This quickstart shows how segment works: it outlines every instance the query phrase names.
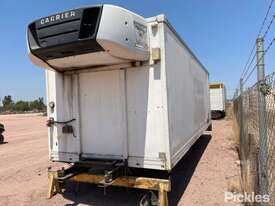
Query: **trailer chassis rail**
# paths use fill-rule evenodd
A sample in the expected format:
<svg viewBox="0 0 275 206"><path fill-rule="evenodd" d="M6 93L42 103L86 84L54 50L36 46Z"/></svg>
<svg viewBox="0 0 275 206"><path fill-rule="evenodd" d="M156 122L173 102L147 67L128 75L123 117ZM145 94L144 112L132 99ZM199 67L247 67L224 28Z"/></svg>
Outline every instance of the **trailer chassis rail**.
<svg viewBox="0 0 275 206"><path fill-rule="evenodd" d="M110 186L114 186L130 188L142 189L152 191L158 191L158 206L168 206L168 194L171 190L171 183L169 179L151 178L146 177L124 176L116 177L113 181L106 183L106 175L102 174L92 174L85 172L81 172L81 170L75 170L78 171L74 174L71 173L72 169L72 168L66 169L68 170L71 174L69 175L64 175L67 171L63 169L61 170L49 170L48 173L49 182L48 195L47 194L48 199L52 198L55 195L62 192L60 183L69 180L77 182L88 183L99 185L103 186L105 188Z"/></svg>

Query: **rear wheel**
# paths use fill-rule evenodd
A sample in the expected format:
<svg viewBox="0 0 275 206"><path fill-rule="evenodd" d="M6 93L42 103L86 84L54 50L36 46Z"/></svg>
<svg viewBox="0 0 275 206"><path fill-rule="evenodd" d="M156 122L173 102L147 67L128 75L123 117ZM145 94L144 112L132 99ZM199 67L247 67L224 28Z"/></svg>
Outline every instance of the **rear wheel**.
<svg viewBox="0 0 275 206"><path fill-rule="evenodd" d="M2 135L0 135L0 144L4 143L4 136Z"/></svg>
<svg viewBox="0 0 275 206"><path fill-rule="evenodd" d="M212 119L214 120L221 119L225 117L225 112L223 111L212 111L211 114Z"/></svg>
<svg viewBox="0 0 275 206"><path fill-rule="evenodd" d="M212 131L212 122L208 127L206 131Z"/></svg>
<svg viewBox="0 0 275 206"><path fill-rule="evenodd" d="M158 202L158 198L156 194L152 191L151 191L147 193L142 197L142 200L141 198L140 202L139 206L157 206L159 201Z"/></svg>

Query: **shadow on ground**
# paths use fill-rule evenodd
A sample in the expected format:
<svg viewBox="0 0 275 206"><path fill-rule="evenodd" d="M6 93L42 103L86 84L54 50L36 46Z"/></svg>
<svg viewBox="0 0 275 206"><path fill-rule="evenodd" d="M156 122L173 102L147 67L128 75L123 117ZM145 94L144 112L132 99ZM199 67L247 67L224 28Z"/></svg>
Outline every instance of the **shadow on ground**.
<svg viewBox="0 0 275 206"><path fill-rule="evenodd" d="M75 202L71 204L67 204L64 206L76 206L80 204L84 204L96 206L112 206L116 205L120 206L139 205L139 201L142 197L147 191L143 190L121 188L115 187L110 187L106 188L106 193L104 196L104 188L89 184L81 183L69 182L68 181L64 195L63 193L64 198ZM211 139L211 135L202 135L198 140L192 147L188 152L176 166L173 170L171 174L172 190L169 194L169 205L173 206L177 205L180 199L184 193L201 158ZM78 191L76 192L75 188L78 188Z"/></svg>

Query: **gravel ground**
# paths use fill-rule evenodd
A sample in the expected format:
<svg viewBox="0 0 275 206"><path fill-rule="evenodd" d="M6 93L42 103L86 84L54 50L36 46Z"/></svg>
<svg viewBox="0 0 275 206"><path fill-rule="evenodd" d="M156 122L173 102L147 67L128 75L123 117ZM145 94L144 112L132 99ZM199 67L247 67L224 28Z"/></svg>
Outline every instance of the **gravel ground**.
<svg viewBox="0 0 275 206"><path fill-rule="evenodd" d="M6 129L5 136L7 143L0 146L0 205L7 206L33 205L34 206L63 205L67 206L86 205L104 206L107 205L138 205L138 200L141 198L145 191L131 189L127 190L122 188L107 188L107 194L104 196L102 188L88 184L80 184L78 192L74 191L75 183L69 183L66 187L67 189L63 195L57 195L50 200L46 200L47 186L47 167L52 166L57 167L61 165L48 162L47 131L45 125L46 118L36 114L28 114L26 115L4 115L0 116L0 122L5 124ZM228 190L228 179L239 174L239 168L237 162L238 158L237 154L232 148L232 122L229 120L220 120L218 121L213 121L213 130L212 137L209 135L202 136L185 156L178 164L172 172L172 191L169 195L170 205L199 206L218 206L222 205L229 206L238 205L232 202L228 203L224 203L224 192Z"/></svg>

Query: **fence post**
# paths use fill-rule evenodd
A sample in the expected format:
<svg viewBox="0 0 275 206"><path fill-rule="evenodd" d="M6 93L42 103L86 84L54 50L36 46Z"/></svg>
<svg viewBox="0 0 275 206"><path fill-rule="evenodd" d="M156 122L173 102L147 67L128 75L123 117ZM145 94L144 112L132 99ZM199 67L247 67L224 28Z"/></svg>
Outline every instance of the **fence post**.
<svg viewBox="0 0 275 206"><path fill-rule="evenodd" d="M241 168L245 167L244 166L245 161L244 144L245 140L244 139L244 111L243 102L244 98L243 91L243 80L241 77L240 82L240 100L239 107L240 114L239 112L240 118L240 123L239 121L240 127L240 154ZM244 183L245 179L243 176L243 172L242 175L242 181L244 185L243 185L246 190L246 183Z"/></svg>
<svg viewBox="0 0 275 206"><path fill-rule="evenodd" d="M243 80L241 77L240 82L240 105L239 103L240 109L239 107L240 115L240 126L239 124L240 128L240 157L241 163L243 163L244 157L244 152L243 148L244 144L244 116L243 99Z"/></svg>
<svg viewBox="0 0 275 206"><path fill-rule="evenodd" d="M257 76L258 84L257 82L258 96L258 104L259 126L259 159L258 157L259 165L259 179L260 195L264 195L268 194L268 190L267 169L267 135L266 114L266 104L265 97L261 90L261 86L262 86L265 80L264 61L264 54L265 56L264 47L264 39L259 37L256 41L257 63ZM261 203L262 206L267 205L267 203Z"/></svg>

